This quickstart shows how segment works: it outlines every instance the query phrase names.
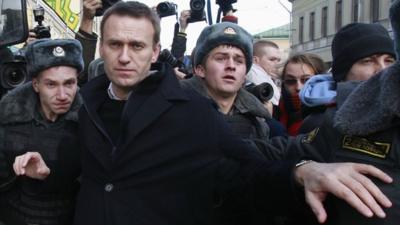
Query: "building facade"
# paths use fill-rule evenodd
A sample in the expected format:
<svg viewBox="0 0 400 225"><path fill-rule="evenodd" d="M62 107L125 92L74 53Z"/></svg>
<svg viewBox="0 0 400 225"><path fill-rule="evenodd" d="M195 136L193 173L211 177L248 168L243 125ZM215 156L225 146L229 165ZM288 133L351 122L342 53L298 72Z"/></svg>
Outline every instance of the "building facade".
<svg viewBox="0 0 400 225"><path fill-rule="evenodd" d="M292 3L291 24L291 48L293 52L308 52L317 54L323 58L325 62L329 63L332 61L331 52L331 46L332 40L336 32L342 27L352 22L373 23L381 23L391 34L392 32L388 16L390 5L392 0L288 0Z"/></svg>

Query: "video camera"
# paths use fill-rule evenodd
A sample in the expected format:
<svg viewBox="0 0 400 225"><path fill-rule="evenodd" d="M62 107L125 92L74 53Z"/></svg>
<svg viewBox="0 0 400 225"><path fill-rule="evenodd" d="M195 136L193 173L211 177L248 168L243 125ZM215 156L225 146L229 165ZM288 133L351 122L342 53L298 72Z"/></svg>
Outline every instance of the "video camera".
<svg viewBox="0 0 400 225"><path fill-rule="evenodd" d="M24 57L19 55L14 55L12 60L4 62L0 65L0 92L1 96L10 90L21 85L30 80L26 68L26 62Z"/></svg>
<svg viewBox="0 0 400 225"><path fill-rule="evenodd" d="M33 9L34 18L37 23L39 23L30 31L32 31L36 34L36 38L38 39L47 38L51 38L50 27L51 26L45 26L42 24L44 19L44 9L43 7L39 7L35 9Z"/></svg>
<svg viewBox="0 0 400 225"><path fill-rule="evenodd" d="M178 70L183 73L184 73L188 76L189 74L184 63L173 56L171 52L167 49L163 49L160 53L158 57L158 61L161 62L165 62L172 66L174 68L178 67Z"/></svg>
<svg viewBox="0 0 400 225"><path fill-rule="evenodd" d="M245 86L245 89L256 97L263 103L268 101L273 97L274 93L273 88L270 84L265 82L258 85L253 84L255 83L248 84L250 85Z"/></svg>
<svg viewBox="0 0 400 225"><path fill-rule="evenodd" d="M187 21L189 23L197 22L206 20L205 11L204 12L205 4L205 0L191 0L190 3L190 8L191 14Z"/></svg>
<svg viewBox="0 0 400 225"><path fill-rule="evenodd" d="M220 8L222 11L224 15L231 10L233 10L234 13L237 10L232 8L234 7L231 5L237 2L237 0L216 0L216 4L220 6Z"/></svg>
<svg viewBox="0 0 400 225"><path fill-rule="evenodd" d="M169 2L162 2L158 4L156 8L157 14L158 14L160 18L169 16L173 15L177 15L177 5L175 3Z"/></svg>

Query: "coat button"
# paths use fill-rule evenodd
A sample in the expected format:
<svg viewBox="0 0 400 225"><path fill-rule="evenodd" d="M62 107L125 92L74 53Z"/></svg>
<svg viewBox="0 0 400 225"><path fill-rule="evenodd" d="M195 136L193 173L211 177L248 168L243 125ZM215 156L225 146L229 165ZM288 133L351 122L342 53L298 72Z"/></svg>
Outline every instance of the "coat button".
<svg viewBox="0 0 400 225"><path fill-rule="evenodd" d="M107 192L111 192L112 191L114 187L113 184L108 183L107 185L106 183L104 190Z"/></svg>

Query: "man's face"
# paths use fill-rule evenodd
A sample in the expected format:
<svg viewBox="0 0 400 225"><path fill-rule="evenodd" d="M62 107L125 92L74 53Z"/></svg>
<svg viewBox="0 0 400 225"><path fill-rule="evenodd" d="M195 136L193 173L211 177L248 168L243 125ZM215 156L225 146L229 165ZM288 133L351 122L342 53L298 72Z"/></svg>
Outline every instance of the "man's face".
<svg viewBox="0 0 400 225"><path fill-rule="evenodd" d="M263 55L259 57L260 56L254 56L254 62L260 66L270 75L277 78L278 74L277 68L281 60L281 54L279 50L279 49L269 46L264 46L263 49Z"/></svg>
<svg viewBox="0 0 400 225"><path fill-rule="evenodd" d="M205 66L199 64L195 69L196 74L203 78L204 78L207 89L209 93L212 97L223 97L223 98L235 96L244 83L246 72L246 60L244 55L242 51L238 48L233 46L222 45L213 49L206 57Z"/></svg>
<svg viewBox="0 0 400 225"><path fill-rule="evenodd" d="M153 43L154 30L151 22L145 18L136 18L127 16L111 15L105 23L104 28L103 35L100 46L100 54L104 61L104 66L106 74L113 84L114 91L117 95L129 93L134 85L136 85L148 76L151 64L156 61L159 53L159 43Z"/></svg>
<svg viewBox="0 0 400 225"><path fill-rule="evenodd" d="M375 75L382 70L391 65L395 62L395 58L392 56L388 54L376 54L371 56L363 58L354 63L349 71L346 76L346 80L348 81L353 80L359 80L359 81L368 79Z"/></svg>
<svg viewBox="0 0 400 225"><path fill-rule="evenodd" d="M77 90L77 80L78 74L77 69L72 67L66 66L57 66L44 70L39 73L37 77L33 78L32 83L34 90L38 94L40 101L42 111L48 120L55 121L59 115L66 114L64 113L68 112L74 100Z"/></svg>
<svg viewBox="0 0 400 225"><path fill-rule="evenodd" d="M287 64L283 82L285 90L292 95L294 95L298 94L303 87L305 83L311 76L315 75L315 73L311 67L305 64L301 63L293 63L291 62Z"/></svg>

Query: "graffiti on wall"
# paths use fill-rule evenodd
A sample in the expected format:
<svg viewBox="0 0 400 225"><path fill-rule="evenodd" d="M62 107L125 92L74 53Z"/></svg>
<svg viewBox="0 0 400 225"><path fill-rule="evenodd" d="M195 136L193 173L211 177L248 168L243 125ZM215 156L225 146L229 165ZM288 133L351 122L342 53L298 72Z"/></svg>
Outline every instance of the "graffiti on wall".
<svg viewBox="0 0 400 225"><path fill-rule="evenodd" d="M72 4L80 4L80 1L74 0L44 0L45 3L54 10L57 14L66 24L70 29L74 31L78 29L77 28L79 24L79 12L76 12L75 8L77 6Z"/></svg>

